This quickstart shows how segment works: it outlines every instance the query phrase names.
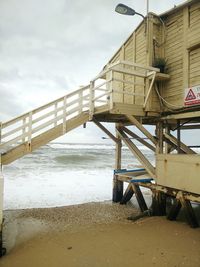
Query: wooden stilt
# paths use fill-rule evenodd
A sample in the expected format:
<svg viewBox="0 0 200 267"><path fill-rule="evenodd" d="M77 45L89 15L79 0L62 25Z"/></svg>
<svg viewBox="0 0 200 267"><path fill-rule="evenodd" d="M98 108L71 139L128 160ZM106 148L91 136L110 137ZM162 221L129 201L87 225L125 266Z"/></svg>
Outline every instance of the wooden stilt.
<svg viewBox="0 0 200 267"><path fill-rule="evenodd" d="M141 211L144 212L146 210L148 210L148 208L146 204L145 200L141 191L139 185L138 185L134 183L132 183L132 187L134 192L139 205Z"/></svg>
<svg viewBox="0 0 200 267"><path fill-rule="evenodd" d="M152 205L151 207L152 211L152 215L155 216L162 216L166 215L166 197L165 193L158 191L154 191L156 192L152 192Z"/></svg>
<svg viewBox="0 0 200 267"><path fill-rule="evenodd" d="M196 216L193 209L190 201L183 198L181 198L180 201L184 210L185 216L189 224L192 228L195 228L199 226Z"/></svg>
<svg viewBox="0 0 200 267"><path fill-rule="evenodd" d="M167 219L172 221L176 220L176 219L181 208L181 204L180 200L176 199L174 199L174 202L171 207L167 216Z"/></svg>
<svg viewBox="0 0 200 267"><path fill-rule="evenodd" d="M132 197L134 193L133 188L131 183L130 183L127 188L124 194L122 200L121 198L120 204L126 204Z"/></svg>
<svg viewBox="0 0 200 267"><path fill-rule="evenodd" d="M120 202L123 196L123 181L119 181L116 174L114 174L113 181L113 196L112 198L113 202ZM115 169L121 169L121 149L122 145L121 140L119 137L117 130L116 131L116 137L118 140L118 142L116 142L115 163ZM120 128L119 124L116 124L116 130L119 126Z"/></svg>
<svg viewBox="0 0 200 267"><path fill-rule="evenodd" d="M0 233L0 257L4 256L6 253L6 248L3 247L3 241L2 234L2 230Z"/></svg>

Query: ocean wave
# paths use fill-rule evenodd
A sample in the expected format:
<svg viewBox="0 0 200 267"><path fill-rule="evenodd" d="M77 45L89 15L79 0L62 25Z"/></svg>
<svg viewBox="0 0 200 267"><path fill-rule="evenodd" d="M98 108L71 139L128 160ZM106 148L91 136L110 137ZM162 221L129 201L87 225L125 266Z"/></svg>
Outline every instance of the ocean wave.
<svg viewBox="0 0 200 267"><path fill-rule="evenodd" d="M77 144L61 143L50 143L48 146L55 149L113 149L116 147L113 145L97 144Z"/></svg>
<svg viewBox="0 0 200 267"><path fill-rule="evenodd" d="M115 149L115 145L107 144L79 144L61 143L51 143L47 145L49 146L48 147L55 149L69 149L73 150L82 149L89 149L106 150L113 150ZM138 148L142 150L146 150L149 151L150 149L144 146L138 146ZM121 148L124 150L128 150L128 147L124 146Z"/></svg>

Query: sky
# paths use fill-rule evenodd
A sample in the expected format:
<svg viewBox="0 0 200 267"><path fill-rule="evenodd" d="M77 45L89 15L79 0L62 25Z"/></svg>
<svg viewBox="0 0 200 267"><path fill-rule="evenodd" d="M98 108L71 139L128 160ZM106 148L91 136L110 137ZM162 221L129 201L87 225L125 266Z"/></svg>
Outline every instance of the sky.
<svg viewBox="0 0 200 267"><path fill-rule="evenodd" d="M119 15L114 10L119 1L115 0L22 0L0 0L0 65L0 121L4 121L12 118L64 95L70 91L78 89L81 85L87 85L93 77L95 77L120 46L129 36L141 21L141 17L137 16L132 17ZM82 130L79 128L68 134L60 140L68 142L102 142L101 136L105 136L97 128L88 124L87 128ZM179 4L185 2L180 0L149 0L150 7L150 11L159 14ZM146 0L124 0L123 3L130 6L142 14L146 14Z"/></svg>

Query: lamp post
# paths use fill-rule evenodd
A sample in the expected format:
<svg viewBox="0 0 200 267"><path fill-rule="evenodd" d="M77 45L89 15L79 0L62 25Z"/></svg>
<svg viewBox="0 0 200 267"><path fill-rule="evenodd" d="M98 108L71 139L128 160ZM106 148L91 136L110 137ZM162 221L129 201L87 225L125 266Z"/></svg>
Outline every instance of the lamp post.
<svg viewBox="0 0 200 267"><path fill-rule="evenodd" d="M148 41L148 35L149 21L148 12L149 14L149 0L146 0L146 13L147 11L146 20L145 22L145 16L140 13L136 12L136 11L128 6L125 5L121 3L116 6L115 11L120 14L124 15L135 16L133 15L138 15L142 17L145 23L145 35ZM149 47L148 42L147 43L147 53L149 49Z"/></svg>

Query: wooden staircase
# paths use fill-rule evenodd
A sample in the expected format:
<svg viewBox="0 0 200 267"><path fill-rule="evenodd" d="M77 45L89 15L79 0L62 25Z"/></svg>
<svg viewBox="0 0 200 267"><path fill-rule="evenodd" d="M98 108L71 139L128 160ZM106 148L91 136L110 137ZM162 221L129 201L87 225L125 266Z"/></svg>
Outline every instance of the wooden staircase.
<svg viewBox="0 0 200 267"><path fill-rule="evenodd" d="M135 63L123 61L119 61L112 64L105 69L86 86L79 89L58 99L4 123L0 123L0 143L1 165L8 164L59 137L92 119L100 114L112 114L112 116L131 114L134 115L145 114L145 108L148 102L158 70L154 68L140 65ZM143 80L142 86L143 94L139 93L132 93L119 89L127 83L130 85L135 83L119 78L124 75L128 75L133 78L138 78ZM122 99L133 95L142 97L142 103L135 108L132 103L128 109L128 103L118 103L116 99L116 95L123 95ZM108 121L108 117L104 117L104 121ZM145 87L148 80L148 87ZM140 112L137 114L134 112Z"/></svg>

